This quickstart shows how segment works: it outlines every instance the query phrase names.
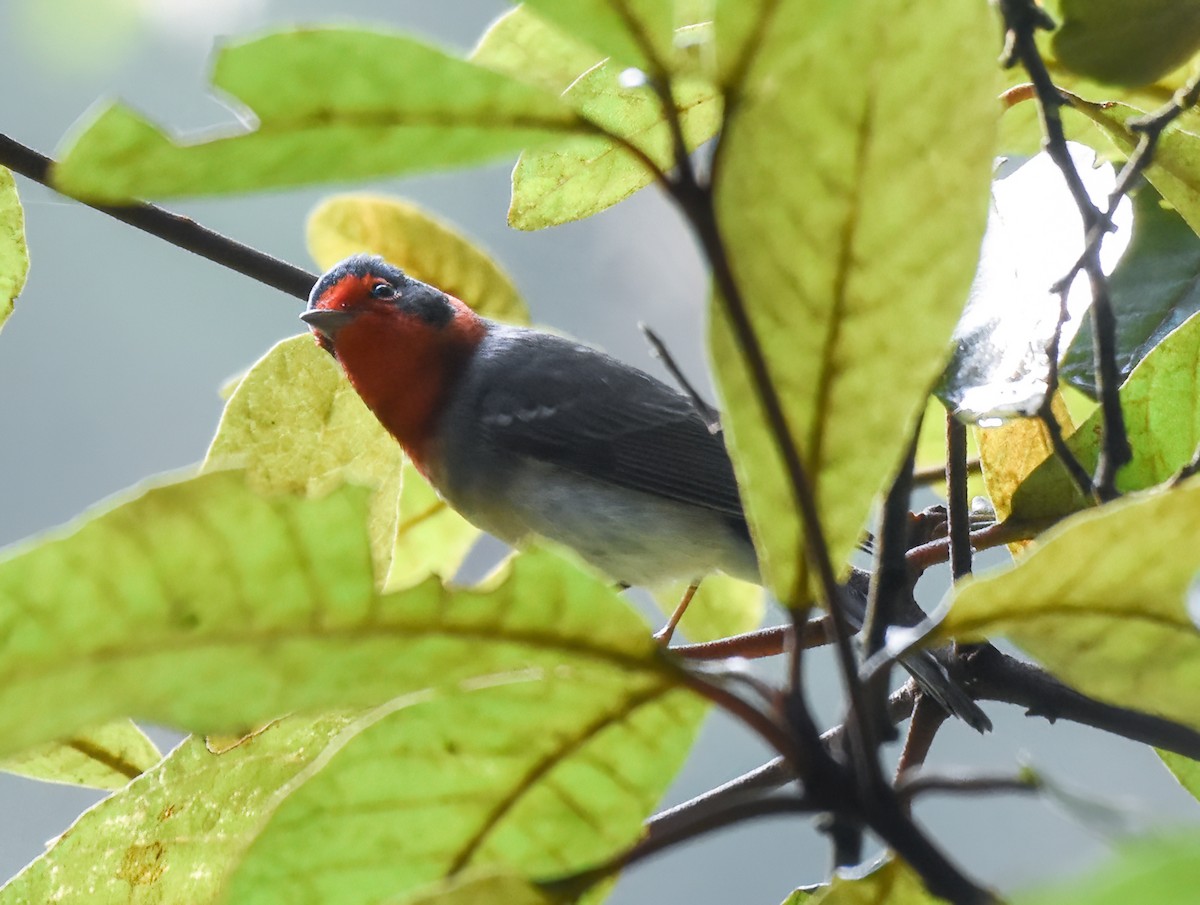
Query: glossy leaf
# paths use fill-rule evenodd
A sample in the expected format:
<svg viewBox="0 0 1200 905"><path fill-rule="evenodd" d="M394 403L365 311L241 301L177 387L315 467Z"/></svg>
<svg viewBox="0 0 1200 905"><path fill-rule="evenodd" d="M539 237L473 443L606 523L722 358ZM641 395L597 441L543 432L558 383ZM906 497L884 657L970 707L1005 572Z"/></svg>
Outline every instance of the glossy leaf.
<svg viewBox="0 0 1200 905"><path fill-rule="evenodd" d="M1187 62L1200 47L1200 5L1190 0L1139 0L1134 6L1124 0L1060 0L1062 23L1053 34L1051 45L1060 63L1069 69L1103 82L1131 86L1148 84Z"/></svg>
<svg viewBox="0 0 1200 905"><path fill-rule="evenodd" d="M56 187L69 194L99 201L229 193L276 187L365 178L476 163L509 154L557 135L586 128L573 111L548 92L463 60L406 36L346 28L322 28L281 32L222 48L214 66L213 87L250 108L257 118L254 130L225 128L198 139L175 140L123 105L109 106L94 117L69 145L54 173Z"/></svg>
<svg viewBox="0 0 1200 905"><path fill-rule="evenodd" d="M307 241L310 252L323 270L350 255L363 252L378 254L415 277L459 298L486 317L513 323L528 324L529 313L510 277L500 267L493 258L455 228L408 201L380 196L340 195L326 200L311 213L307 227Z"/></svg>
<svg viewBox="0 0 1200 905"><path fill-rule="evenodd" d="M13 311L15 300L24 286L29 266L29 260L24 231L24 216L12 173L0 166L0 328Z"/></svg>
<svg viewBox="0 0 1200 905"><path fill-rule="evenodd" d="M506 868L534 878L566 875L603 861L639 839L644 821L682 764L691 745L704 706L663 677L625 673L565 652L553 669L524 669L473 680L468 691L442 696L375 721L323 769L290 794L248 852L227 893L231 902L319 901L325 905L358 905L414 893L467 869Z"/></svg>
<svg viewBox="0 0 1200 905"><path fill-rule="evenodd" d="M80 733L68 739L37 747L0 761L0 770L38 780L109 790L120 789L158 763L163 757L154 744L136 724L129 720L118 720L91 731Z"/></svg>
<svg viewBox="0 0 1200 905"><path fill-rule="evenodd" d="M1045 534L1033 551L1001 573L960 584L951 608L936 637L969 640L1002 635L1008 637L1071 686L1106 701L1156 713L1193 726L1200 726L1200 634L1184 599L1200 565L1200 547L1194 542L1200 529L1200 481L1192 479L1174 490L1125 498L1071 518Z"/></svg>
<svg viewBox="0 0 1200 905"><path fill-rule="evenodd" d="M873 499L894 471L948 348L948 341L974 271L985 221L997 111L990 11L978 4L912 8L892 0L847 5L829 2L779 6L764 35L740 105L724 130L716 191L720 230L772 384L785 405L789 437L804 460L833 558L840 566L856 544ZM716 303L712 326L712 354L744 498L772 590L794 606L811 599L795 497L723 306ZM913 154L914 141L927 151Z"/></svg>
<svg viewBox="0 0 1200 905"><path fill-rule="evenodd" d="M1200 239L1175 211L1164 206L1160 197L1150 186L1143 186L1134 195L1134 217L1132 238L1128 249L1110 276L1109 289L1116 320L1117 363L1123 381L1137 363L1172 331L1200 309ZM1060 366L1060 375L1095 395L1093 338L1089 322L1085 322Z"/></svg>
<svg viewBox="0 0 1200 905"><path fill-rule="evenodd" d="M1051 889L1011 898L1014 905L1127 905L1134 902L1153 903L1157 905L1191 905L1200 886L1200 836L1192 832L1172 837L1145 838L1124 845L1118 855L1101 868L1078 880L1057 884Z"/></svg>
<svg viewBox="0 0 1200 905"><path fill-rule="evenodd" d="M565 91L578 77L604 59L604 54L546 21L526 5L522 4L502 15L488 28L470 55L471 62L559 94Z"/></svg>
<svg viewBox="0 0 1200 905"><path fill-rule="evenodd" d="M0 747L8 754L126 714L205 733L234 731L294 710L369 705L431 684L522 669L551 668L578 657L631 677L669 673L643 623L607 584L548 552L518 556L484 588L450 590L433 578L402 592L383 596L377 591L367 534L368 493L347 487L317 499L263 498L237 472L221 472L153 489L108 511L89 515L68 531L14 549L0 563Z"/></svg>
<svg viewBox="0 0 1200 905"><path fill-rule="evenodd" d="M1191 120L1187 129L1176 125L1163 132L1156 146L1152 164L1146 171L1146 177L1158 191L1179 213L1195 232L1200 233L1200 133L1189 130L1197 126L1196 120ZM1145 111L1122 103L1091 103L1074 97L1072 107L1087 116L1105 133L1120 152L1126 155L1132 153L1140 137L1129 128L1128 123L1145 115Z"/></svg>
<svg viewBox="0 0 1200 905"><path fill-rule="evenodd" d="M643 161L613 140L596 136L571 136L554 143L523 152L514 171L509 224L517 229L536 230L588 217L618 203L653 182L655 177ZM629 141L646 153L660 170L669 171L673 168L673 146L669 128L662 115L662 104L649 87L622 87L620 66L610 61L585 73L563 94L564 101L576 107L583 116ZM678 78L672 87L687 147L692 150L715 135L721 123L721 99L713 87L703 80Z"/></svg>
<svg viewBox="0 0 1200 905"><path fill-rule="evenodd" d="M164 902L208 903L217 901L229 874L271 814L290 791L290 783L299 782L352 733L357 714L348 712L311 718L290 717L273 724L220 754L212 753L201 738L192 737L126 789L91 808L43 854L0 890L0 905L29 905L54 901L122 905L139 895Z"/></svg>
<svg viewBox="0 0 1200 905"><path fill-rule="evenodd" d="M1120 398L1128 435L1135 457L1117 473L1117 488L1125 492L1144 489L1168 480L1191 459L1200 441L1200 388L1195 379L1196 362L1200 360L1200 315L1194 315L1146 355L1121 388ZM1056 457L1041 464L1013 494L1013 511L1018 517L1035 520L1056 518L1088 505ZM1103 430L1103 416L1097 409L1070 437L1066 444L1089 471L1095 468Z"/></svg>

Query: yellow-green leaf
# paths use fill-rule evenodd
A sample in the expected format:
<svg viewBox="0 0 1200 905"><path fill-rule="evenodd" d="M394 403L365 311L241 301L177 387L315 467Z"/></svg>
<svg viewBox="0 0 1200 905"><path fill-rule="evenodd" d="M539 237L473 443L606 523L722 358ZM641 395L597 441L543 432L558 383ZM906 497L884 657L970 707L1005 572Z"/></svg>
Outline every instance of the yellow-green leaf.
<svg viewBox="0 0 1200 905"><path fill-rule="evenodd" d="M0 166L0 328L13 311L15 300L24 286L29 266L29 261L24 230L24 217L12 172Z"/></svg>
<svg viewBox="0 0 1200 905"><path fill-rule="evenodd" d="M1200 836L1193 831L1172 837L1144 838L1124 845L1118 855L1107 864L1080 879L1055 885L1050 889L1011 898L1015 905L1128 905L1132 903L1153 903L1157 905L1193 905L1200 882Z"/></svg>
<svg viewBox="0 0 1200 905"><path fill-rule="evenodd" d="M642 160L614 140L598 136L572 136L523 152L513 173L512 201L509 212L509 224L517 229L536 230L588 217L616 204L653 182L655 177ZM585 117L642 149L661 171L673 169L673 144L659 99L647 85L627 87L620 83L622 67L611 60L590 70L573 83L562 97ZM721 123L721 97L709 82L700 79L679 77L673 80L673 93L687 147L693 149L714 135Z"/></svg>
<svg viewBox="0 0 1200 905"><path fill-rule="evenodd" d="M552 905L563 900L552 896L526 879L509 873L482 872L451 878L433 889L415 896L391 900L389 905L464 905Z"/></svg>
<svg viewBox="0 0 1200 905"><path fill-rule="evenodd" d="M873 905L937 905L943 901L931 895L924 887L918 875L902 861L890 860L865 876L858 878L839 876L829 885L815 890L797 890L783 905Z"/></svg>
<svg viewBox="0 0 1200 905"><path fill-rule="evenodd" d="M126 905L134 896L152 894L161 902L209 903L217 901L228 877L275 808L286 798L289 788L345 742L345 733L352 733L358 713L347 712L311 718L290 717L273 724L220 754L213 753L198 736L188 739L154 769L83 814L68 831L0 891L0 905L32 905L51 902L86 902L90 905Z"/></svg>
<svg viewBox="0 0 1200 905"><path fill-rule="evenodd" d="M578 77L601 61L604 54L551 24L524 5L520 5L501 16L488 28L470 55L471 62L559 94L566 90Z"/></svg>
<svg viewBox="0 0 1200 905"><path fill-rule="evenodd" d="M566 653L553 670L530 669L473 680L471 690L442 696L378 719L283 803L250 849L228 890L228 901L249 904L309 900L327 905L365 905L435 886L463 871L504 867L532 878L563 876L600 863L638 840L645 820L681 766L692 743L704 706L660 676L629 674Z"/></svg>
<svg viewBox="0 0 1200 905"><path fill-rule="evenodd" d="M0 761L0 770L39 780L109 790L120 789L158 763L162 756L154 744L136 724L126 719L113 722L60 741L37 747Z"/></svg>
<svg viewBox="0 0 1200 905"><path fill-rule="evenodd" d="M1195 798L1200 799L1200 762L1169 751L1159 750L1158 754L1179 783Z"/></svg>
<svg viewBox="0 0 1200 905"><path fill-rule="evenodd" d="M1191 479L1174 490L1126 497L1097 509L1073 516L1045 534L1039 545L1012 568L959 585L948 615L939 629L937 637L973 640L1002 635L1011 639L1068 684L1088 694L1121 705L1151 711L1193 726L1200 726L1200 635L1185 599L1200 567L1200 480Z"/></svg>
<svg viewBox="0 0 1200 905"><path fill-rule="evenodd" d="M1069 69L1103 82L1127 86L1137 86L1149 83L1187 62L1200 47L1200 4L1192 0L1140 0L1132 4L1125 0L1060 0L1062 24L1053 34L1051 45L1058 61Z"/></svg>
<svg viewBox="0 0 1200 905"><path fill-rule="evenodd" d="M705 642L754 630L761 624L766 605L763 588L718 572L704 578L679 625L681 633L691 642ZM681 600L687 588L687 582L680 582L655 590L654 597L664 614L670 615Z"/></svg>
<svg viewBox="0 0 1200 905"><path fill-rule="evenodd" d="M280 32L224 47L215 60L213 88L240 101L257 116L254 130L224 128L198 138L174 139L125 106L105 107L73 140L54 171L55 187L74 196L113 202L134 198L217 194L328 181L356 179L475 163L512 153L553 136L586 128L575 113L550 93L466 61L403 35L347 28L314 28Z"/></svg>
<svg viewBox="0 0 1200 905"><path fill-rule="evenodd" d="M1117 488L1123 491L1141 490L1170 479L1192 457L1200 441L1200 387L1195 379L1196 362L1200 360L1200 314L1194 315L1171 333L1139 363L1120 390L1120 399L1134 459L1117 473ZM1057 457L1041 463L1015 491L1012 502L1014 516L1032 520L1056 518L1091 505L1080 493ZM1103 430L1103 413L1096 409L1066 443L1087 470L1095 469Z"/></svg>
<svg viewBox="0 0 1200 905"><path fill-rule="evenodd" d="M517 556L484 587L451 590L434 578L389 596L378 593L367 534L368 492L348 486L317 499L261 497L237 472L219 472L155 488L108 511L90 514L68 530L12 549L0 563L0 754L11 754L126 714L202 732L233 732L292 711L337 706L369 706L412 690L515 670L553 669L574 656L631 676L670 674L643 622L605 581L546 551Z"/></svg>
<svg viewBox="0 0 1200 905"><path fill-rule="evenodd" d="M1018 418L1006 422L997 427L979 428L977 432L982 472L990 500L999 520L1007 519L1012 512L1013 495L1033 471L1053 453L1052 445L1042 420L1030 418ZM1070 435L1074 428L1062 394L1056 392L1050 409L1066 435Z"/></svg>
<svg viewBox="0 0 1200 905"><path fill-rule="evenodd" d="M323 270L351 254L363 252L376 253L413 276L463 300L482 315L502 321L525 324L529 322L528 310L511 280L493 258L455 228L406 200L366 195L341 195L325 200L310 215L306 229L309 252Z"/></svg>
<svg viewBox="0 0 1200 905"><path fill-rule="evenodd" d="M764 34L740 102L724 129L717 173L717 212L732 271L787 421L788 438L804 461L832 555L839 566L849 556L864 525L872 500L894 471L945 354L976 265L987 209L996 119L993 19L984 3L912 7L897 0L846 3L822 1L779 6ZM712 322L712 354L744 500L770 585L780 599L794 604L811 599L795 497L722 300L716 300Z"/></svg>

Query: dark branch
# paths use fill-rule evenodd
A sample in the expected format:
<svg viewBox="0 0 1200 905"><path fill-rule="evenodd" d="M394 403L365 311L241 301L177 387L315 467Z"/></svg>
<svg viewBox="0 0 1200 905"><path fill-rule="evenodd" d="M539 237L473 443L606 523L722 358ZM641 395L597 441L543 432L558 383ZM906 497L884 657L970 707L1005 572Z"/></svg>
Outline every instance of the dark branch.
<svg viewBox="0 0 1200 905"><path fill-rule="evenodd" d="M81 201L87 206L220 265L306 302L318 276L202 226L191 219L151 204L137 204L116 206L93 204ZM4 135L0 135L0 164L32 181L56 190L50 179L52 160Z"/></svg>

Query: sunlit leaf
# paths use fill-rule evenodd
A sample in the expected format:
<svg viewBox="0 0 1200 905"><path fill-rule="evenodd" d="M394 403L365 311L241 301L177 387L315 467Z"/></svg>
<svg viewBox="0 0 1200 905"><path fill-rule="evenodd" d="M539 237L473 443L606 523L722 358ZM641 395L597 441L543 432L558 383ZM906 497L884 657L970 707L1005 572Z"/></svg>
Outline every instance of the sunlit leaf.
<svg viewBox="0 0 1200 905"><path fill-rule="evenodd" d="M613 205L653 182L654 176L642 160L613 140L595 136L571 136L540 148L524 151L514 171L512 202L509 213L509 225L528 231L588 217ZM622 68L611 61L586 72L562 96L584 116L629 141L645 152L661 171L673 169L673 147L670 130L662 115L662 105L649 86L624 87L620 82ZM674 96L687 147L693 149L714 135L721 123L721 101L715 89L705 81L680 78L673 83Z"/></svg>
<svg viewBox="0 0 1200 905"><path fill-rule="evenodd" d="M896 467L948 347L948 341L974 271L986 216L996 118L993 21L982 3L929 7L884 0L849 5L828 2L779 6L764 36L739 105L725 128L717 176L717 211L732 270L763 353L768 377L784 403L789 436L805 463L833 558L840 566L856 543L873 499ZM712 352L744 498L771 586L782 600L794 603L811 599L795 496L722 303L713 316Z"/></svg>
<svg viewBox="0 0 1200 905"><path fill-rule="evenodd" d="M392 901L389 905L472 905L553 905L563 900L542 890L526 879L507 873L472 873L459 877L455 877L429 891L414 896Z"/></svg>
<svg viewBox="0 0 1200 905"><path fill-rule="evenodd" d="M409 201L378 196L344 195L327 199L310 214L307 229L308 248L320 267L325 270L348 255L364 252L378 254L415 277L459 298L486 317L513 323L529 323L529 312L510 278L484 250L451 226Z"/></svg>
<svg viewBox="0 0 1200 905"><path fill-rule="evenodd" d="M1200 47L1200 4L1184 0L1140 0L1133 6L1124 0L1058 0L1063 22L1053 34L1051 45L1060 63L1070 69L1095 79L1119 85L1142 85L1153 81L1185 63Z"/></svg>
<svg viewBox="0 0 1200 905"><path fill-rule="evenodd" d="M1116 356L1121 379L1126 378L1137 363L1172 331L1200 309L1200 239L1175 211L1164 206L1160 197L1150 186L1143 186L1134 193L1134 217L1132 238L1128 249L1110 276L1109 290L1116 320ZM1095 394L1094 348L1090 323L1084 323L1059 369L1061 376Z"/></svg>
<svg viewBox="0 0 1200 905"><path fill-rule="evenodd" d="M1192 479L1172 491L1126 497L1095 510L1075 515L1045 534L1033 551L1000 573L961 584L937 637L970 640L1002 635L1016 643L1071 686L1100 699L1150 712L1200 727L1200 634L1184 596L1200 567L1200 480Z"/></svg>
<svg viewBox="0 0 1200 905"><path fill-rule="evenodd" d="M1200 836L1190 833L1172 837L1143 839L1124 845L1118 855L1107 864L1078 880L1056 884L1050 890L1012 897L1013 905L1126 905L1133 902L1153 903L1157 905L1191 905L1200 886Z"/></svg>
<svg viewBox="0 0 1200 905"><path fill-rule="evenodd" d="M0 770L39 780L109 790L119 789L157 764L162 756L152 741L131 720L118 720L91 731L80 733L68 739L40 746L0 761Z"/></svg>
<svg viewBox="0 0 1200 905"><path fill-rule="evenodd" d="M520 5L499 17L484 34L470 55L471 62L559 94L566 90L578 77L601 61L604 54L549 23L527 6Z"/></svg>
<svg viewBox="0 0 1200 905"><path fill-rule="evenodd" d="M86 812L69 831L0 891L0 905L52 902L127 903L136 892L153 893L163 902L206 903L216 901L230 872L294 782L298 781L353 735L358 713L343 713L309 719L294 717L281 720L220 754L212 753L201 738L191 737L153 769L125 789Z"/></svg>
<svg viewBox="0 0 1200 905"><path fill-rule="evenodd" d="M119 201L131 198L218 194L309 183L356 179L475 163L512 153L553 136L585 128L574 112L550 93L463 60L406 36L347 28L323 28L281 32L222 48L214 66L213 87L246 105L257 117L254 130L228 129L178 142L125 106L108 106L92 119L70 145L54 172L55 186L66 193L95 200Z"/></svg>
<svg viewBox="0 0 1200 905"><path fill-rule="evenodd" d="M1011 420L997 427L981 428L976 431L979 443L981 466L989 498L999 520L1005 520L1012 512L1012 497L1031 472L1052 454L1052 446L1046 427L1040 419L1025 418ZM1051 404L1052 413L1067 436L1073 431L1074 426L1061 394L1056 393Z"/></svg>
<svg viewBox="0 0 1200 905"><path fill-rule="evenodd" d="M12 172L0 166L0 328L12 312L15 300L24 286L29 266L29 260L24 231L24 215L17 193Z"/></svg>
<svg viewBox="0 0 1200 905"><path fill-rule="evenodd" d="M485 587L451 590L433 578L402 592L383 596L377 591L367 535L368 493L347 487L317 499L263 498L237 472L221 472L153 489L111 510L87 516L66 532L21 545L0 562L0 750L9 754L125 714L201 732L230 732L297 709L368 705L438 683L529 668L552 668L575 656L634 676L669 673L643 623L607 584L548 552L520 555Z"/></svg>
<svg viewBox="0 0 1200 905"><path fill-rule="evenodd" d="M1200 387L1195 379L1196 362L1200 360L1200 315L1194 315L1160 342L1139 364L1119 391L1127 432L1133 451L1133 460L1117 473L1117 487L1124 492L1144 489L1168 480L1191 459L1200 443ZM1032 520L1052 519L1088 506L1057 457L1041 464L1017 490L1012 499L1013 514ZM1095 468L1103 432L1103 414L1097 409L1066 442L1069 447L1088 471Z"/></svg>
<svg viewBox="0 0 1200 905"><path fill-rule="evenodd" d="M558 877L602 862L639 839L642 824L683 762L692 743L703 706L660 676L630 674L565 653L553 669L530 669L473 680L472 690L439 697L377 720L283 803L250 850L227 892L231 902L318 901L327 905L362 905L415 892L464 870L503 866L531 877Z"/></svg>
<svg viewBox="0 0 1200 905"><path fill-rule="evenodd" d="M1193 130L1200 124L1190 120L1188 129L1177 124L1164 131L1156 146L1152 164L1146 171L1146 177L1158 191L1179 213L1195 232L1200 233L1200 134ZM1140 136L1129 128L1128 122L1144 116L1146 111L1124 104L1118 103L1091 103L1074 97L1072 107L1090 118L1109 138L1119 151L1127 155L1134 151Z"/></svg>

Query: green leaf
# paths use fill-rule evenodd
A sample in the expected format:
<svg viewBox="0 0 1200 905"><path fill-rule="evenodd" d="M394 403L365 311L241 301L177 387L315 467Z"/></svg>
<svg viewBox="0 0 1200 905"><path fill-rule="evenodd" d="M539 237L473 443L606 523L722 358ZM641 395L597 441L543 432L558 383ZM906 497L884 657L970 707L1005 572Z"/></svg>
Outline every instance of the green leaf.
<svg viewBox="0 0 1200 905"><path fill-rule="evenodd" d="M718 572L705 577L691 601L679 626L681 632L690 642L705 642L754 630L761 624L766 604L764 592L761 586L740 580ZM681 600L688 586L687 582L678 582L654 591L653 596L664 614L670 615Z"/></svg>
<svg viewBox="0 0 1200 905"><path fill-rule="evenodd" d="M1046 891L1013 897L1013 905L1128 905L1135 902L1153 903L1157 905L1191 905L1195 900L1196 890L1200 885L1200 836L1193 832L1172 837L1146 838L1124 845L1116 857L1100 869L1081 879L1068 883L1058 884Z"/></svg>
<svg viewBox="0 0 1200 905"><path fill-rule="evenodd" d="M353 734L358 713L335 713L312 718L290 717L277 722L217 755L198 737L189 738L154 769L88 811L43 854L0 890L0 905L32 905L54 901L112 905L154 895L153 901L203 903L216 901L231 871L295 782L299 782Z"/></svg>
<svg viewBox="0 0 1200 905"><path fill-rule="evenodd" d="M28 273L29 261L24 229L24 217L12 172L0 166L0 328L12 313L15 301L23 287Z"/></svg>
<svg viewBox="0 0 1200 905"><path fill-rule="evenodd" d="M861 877L838 876L830 885L814 890L797 890L785 901L784 905L937 905L943 901L931 895L925 888L917 874L902 861L890 860Z"/></svg>
<svg viewBox="0 0 1200 905"><path fill-rule="evenodd" d="M511 323L529 324L529 312L511 279L487 253L456 229L412 203L400 199L363 195L341 195L325 200L309 216L306 241L311 255L324 270L351 254L365 252L377 254L414 276L463 300L482 315Z"/></svg>
<svg viewBox="0 0 1200 905"><path fill-rule="evenodd" d="M313 900L330 905L356 905L417 892L466 870L502 866L533 878L562 876L596 865L637 841L644 821L684 762L705 707L661 676L637 675L566 653L552 670L529 669L472 680L469 691L443 696L379 719L287 798L250 850L228 889L229 902L248 903Z"/></svg>
<svg viewBox="0 0 1200 905"><path fill-rule="evenodd" d="M1189 130L1196 121L1190 120L1188 130L1176 124L1163 131L1156 146L1152 164L1146 171L1146 177L1159 192L1179 213L1195 232L1200 233L1200 135ZM1120 103L1091 103L1079 98L1072 98L1072 108L1087 116L1103 131L1122 154L1130 155L1138 144L1139 136L1128 127L1128 122L1146 115L1144 110Z"/></svg>
<svg viewBox="0 0 1200 905"><path fill-rule="evenodd" d="M38 747L0 761L0 770L38 780L109 790L119 789L157 764L163 757L154 744L135 723L128 720L118 720L91 731L81 733L65 740Z"/></svg>
<svg viewBox="0 0 1200 905"><path fill-rule="evenodd" d="M1185 789L1195 798L1200 799L1200 762L1169 751L1159 750L1156 752L1180 784Z"/></svg>
<svg viewBox="0 0 1200 905"><path fill-rule="evenodd" d="M391 905L398 905L401 901L407 905L508 905L552 905L563 900L552 896L525 879L510 873L486 873L452 877L433 890L416 896L392 901Z"/></svg>
<svg viewBox="0 0 1200 905"><path fill-rule="evenodd" d="M295 710L370 705L429 685L432 676L445 683L521 669L552 669L576 658L605 665L630 676L671 674L642 622L606 582L546 551L517 556L484 587L451 590L434 578L394 595L377 593L367 533L368 492L346 487L319 499L263 498L237 472L220 472L150 490L106 512L91 514L67 531L12 550L0 563L0 753L16 752L125 714L203 732L228 732Z"/></svg>
<svg viewBox="0 0 1200 905"><path fill-rule="evenodd" d="M778 7L744 88L745 96L725 127L719 161L716 204L720 230L773 386L785 405L789 437L805 463L834 562L843 564L858 539L873 499L894 471L948 349L948 341L974 273L987 210L996 119L992 13L981 3L915 7L893 0L848 4L826 1ZM794 605L810 599L799 518L789 480L720 299L712 317L712 354L744 500L770 585L780 599Z"/></svg>
<svg viewBox="0 0 1200 905"><path fill-rule="evenodd" d="M1166 481L1191 459L1200 441L1200 388L1195 379L1196 362L1200 360L1200 315L1194 315L1160 342L1138 365L1120 390L1120 399L1134 459L1117 473L1117 487L1124 492L1141 490ZM1058 458L1050 458L1039 465L1017 489L1012 500L1013 515L1030 520L1053 519L1091 505L1081 495ZM1096 465L1103 429L1103 415L1098 409L1068 438L1067 445L1090 472Z"/></svg>
<svg viewBox="0 0 1200 905"><path fill-rule="evenodd" d="M602 53L550 24L525 5L519 5L498 18L483 35L469 57L472 62L560 95L582 74L605 58Z"/></svg>
<svg viewBox="0 0 1200 905"><path fill-rule="evenodd" d="M512 153L558 134L587 129L574 112L550 93L472 64L406 36L346 28L325 28L280 32L223 48L216 59L212 86L248 106L258 119L253 131L223 129L196 140L176 141L127 108L116 104L101 111L70 145L54 172L55 186L65 193L95 201L116 202L133 198L223 194L275 187L365 178L476 163Z"/></svg>
<svg viewBox="0 0 1200 905"><path fill-rule="evenodd" d="M1060 0L1062 24L1053 34L1051 45L1060 63L1070 69L1103 82L1129 86L1145 85L1183 65L1200 47L1200 4L1192 0L1139 0L1135 5L1123 0Z"/></svg>
<svg viewBox="0 0 1200 905"><path fill-rule="evenodd" d="M569 4L557 0L525 0L525 6L563 31L611 56L617 65L638 67L649 73L657 71L656 61L669 73L695 66L702 55L701 48L676 34L677 29L698 24L707 18L707 4L698 0L667 2L660 0L625 0L618 4L603 0L573 0Z"/></svg>
<svg viewBox="0 0 1200 905"><path fill-rule="evenodd" d="M536 230L588 217L618 203L654 181L655 176L639 158L613 140L597 136L571 136L540 148L523 152L514 171L509 224L517 229ZM646 153L660 170L672 170L673 145L659 100L650 87L623 87L619 81L622 67L610 61L586 72L565 93L562 98L607 131L625 138ZM692 150L715 135L721 123L721 98L708 81L680 77L673 81L673 93L687 147Z"/></svg>
<svg viewBox="0 0 1200 905"><path fill-rule="evenodd" d="M1200 566L1200 545L1194 543L1200 529L1200 480L1193 479L1170 491L1125 497L1104 507L1076 515L1046 533L1043 540L1013 567L993 575L959 584L949 612L936 637L972 640L1004 635L1035 657L1063 681L1085 693L1116 704L1150 711L1193 726L1200 726L1200 634L1184 600Z"/></svg>
<svg viewBox="0 0 1200 905"><path fill-rule="evenodd" d="M1175 211L1167 208L1152 187L1144 185L1134 193L1134 223L1130 246L1109 278L1109 291L1116 319L1116 344L1117 362L1122 381L1144 357L1173 330L1200 309L1200 239ZM1095 395L1093 336L1089 320L1080 329L1060 367L1060 375Z"/></svg>

